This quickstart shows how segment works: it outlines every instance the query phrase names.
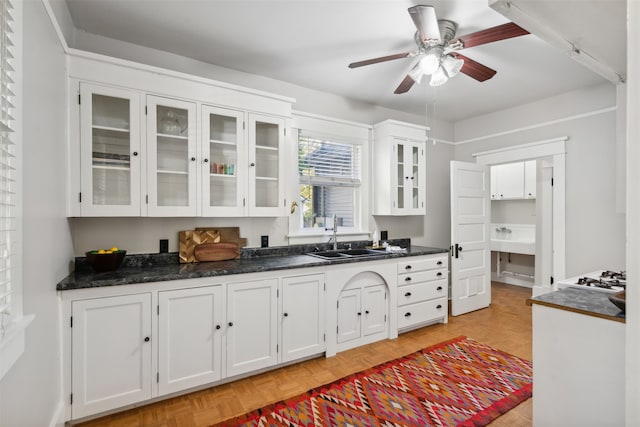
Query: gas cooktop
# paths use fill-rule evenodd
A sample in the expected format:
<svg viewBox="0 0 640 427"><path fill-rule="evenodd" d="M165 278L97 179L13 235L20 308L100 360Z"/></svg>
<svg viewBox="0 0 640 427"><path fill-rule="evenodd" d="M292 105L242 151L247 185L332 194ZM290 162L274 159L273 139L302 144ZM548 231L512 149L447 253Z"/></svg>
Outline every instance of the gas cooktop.
<svg viewBox="0 0 640 427"><path fill-rule="evenodd" d="M626 271L597 270L597 271L566 279L558 282L558 288L576 287L597 290L607 292L618 292L626 289Z"/></svg>

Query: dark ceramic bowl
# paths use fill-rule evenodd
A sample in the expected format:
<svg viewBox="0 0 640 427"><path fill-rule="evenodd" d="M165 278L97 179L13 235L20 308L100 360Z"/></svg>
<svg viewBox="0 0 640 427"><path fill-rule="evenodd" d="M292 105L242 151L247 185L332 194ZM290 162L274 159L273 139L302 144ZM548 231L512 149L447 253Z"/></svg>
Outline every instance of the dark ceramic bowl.
<svg viewBox="0 0 640 427"><path fill-rule="evenodd" d="M608 297L611 302L619 308L622 312L623 313L625 313L626 307L626 291L622 291L617 293L609 295Z"/></svg>
<svg viewBox="0 0 640 427"><path fill-rule="evenodd" d="M122 262L126 254L126 250L120 250L120 251L108 254L100 254L93 252L86 252L86 257L87 263L89 263L96 272L100 272L113 271L117 270Z"/></svg>

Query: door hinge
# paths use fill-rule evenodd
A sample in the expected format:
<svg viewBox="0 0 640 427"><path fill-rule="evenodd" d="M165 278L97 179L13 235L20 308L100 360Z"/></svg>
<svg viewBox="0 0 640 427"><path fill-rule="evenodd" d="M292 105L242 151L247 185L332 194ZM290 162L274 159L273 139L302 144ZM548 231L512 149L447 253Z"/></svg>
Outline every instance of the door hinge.
<svg viewBox="0 0 640 427"><path fill-rule="evenodd" d="M82 94L78 93L78 103L80 106L81 102L81 95Z"/></svg>
<svg viewBox="0 0 640 427"><path fill-rule="evenodd" d="M279 289L277 289L277 298L279 298Z"/></svg>
<svg viewBox="0 0 640 427"><path fill-rule="evenodd" d="M148 195L149 194L145 195L145 198L146 204L149 204L149 199Z"/></svg>
<svg viewBox="0 0 640 427"><path fill-rule="evenodd" d="M550 284L554 284L554 279L552 275L550 278Z"/></svg>
<svg viewBox="0 0 640 427"><path fill-rule="evenodd" d="M148 110L146 104L145 106L145 115L149 114L148 113Z"/></svg>
<svg viewBox="0 0 640 427"><path fill-rule="evenodd" d="M79 203L83 202L82 201L82 194L83 193L79 192Z"/></svg>
<svg viewBox="0 0 640 427"><path fill-rule="evenodd" d="M337 308L339 308L339 301L337 301Z"/></svg>
<svg viewBox="0 0 640 427"><path fill-rule="evenodd" d="M326 342L326 333L323 333L323 341Z"/></svg>
<svg viewBox="0 0 640 427"><path fill-rule="evenodd" d="M339 326L336 326L336 332L337 334L339 330Z"/></svg>
<svg viewBox="0 0 640 427"><path fill-rule="evenodd" d="M243 198L243 207L247 206L246 205L246 200L247 199Z"/></svg>
<svg viewBox="0 0 640 427"><path fill-rule="evenodd" d="M326 291L326 282L324 282L323 285L323 290Z"/></svg>
<svg viewBox="0 0 640 427"><path fill-rule="evenodd" d="M276 348L276 353L280 352L279 351L279 346L277 343Z"/></svg>
<svg viewBox="0 0 640 427"><path fill-rule="evenodd" d="M243 121L242 127L244 131L246 127L245 128L246 124L246 122Z"/></svg>
<svg viewBox="0 0 640 427"><path fill-rule="evenodd" d="M287 130L285 127L284 132L285 137L287 134Z"/></svg>
<svg viewBox="0 0 640 427"><path fill-rule="evenodd" d="M286 207L287 206L286 199L285 197L283 200L283 206Z"/></svg>
<svg viewBox="0 0 640 427"><path fill-rule="evenodd" d="M554 184L554 180L555 179L551 178L551 186L555 185Z"/></svg>
<svg viewBox="0 0 640 427"><path fill-rule="evenodd" d="M73 393L71 393L70 396L70 403L72 406L73 402Z"/></svg>
<svg viewBox="0 0 640 427"><path fill-rule="evenodd" d="M386 324L387 320L387 316L385 313L384 317L384 321Z"/></svg>
<svg viewBox="0 0 640 427"><path fill-rule="evenodd" d="M161 314L159 312L159 305L157 305L157 315Z"/></svg>
<svg viewBox="0 0 640 427"><path fill-rule="evenodd" d="M71 315L70 320L70 326L72 329L73 325L73 318Z"/></svg>
<svg viewBox="0 0 640 427"><path fill-rule="evenodd" d="M159 372L157 372L156 379L157 383L159 383Z"/></svg>

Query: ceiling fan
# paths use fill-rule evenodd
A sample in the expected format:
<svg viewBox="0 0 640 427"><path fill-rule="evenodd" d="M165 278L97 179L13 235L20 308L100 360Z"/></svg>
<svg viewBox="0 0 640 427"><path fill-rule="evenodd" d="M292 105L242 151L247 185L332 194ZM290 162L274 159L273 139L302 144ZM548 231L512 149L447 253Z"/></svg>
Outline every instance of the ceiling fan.
<svg viewBox="0 0 640 427"><path fill-rule="evenodd" d="M407 9L417 29L414 37L417 47L417 51L401 53L360 61L349 64L349 69L409 57L420 57L394 92L398 94L407 92L415 83L419 83L424 75L431 75L429 85L436 86L443 84L450 78L461 72L481 82L490 79L495 75L496 71L469 58L458 53L459 50L523 35L529 34L529 32L512 22L483 30L456 38L457 23L449 20L437 19L434 7L425 5L417 5Z"/></svg>

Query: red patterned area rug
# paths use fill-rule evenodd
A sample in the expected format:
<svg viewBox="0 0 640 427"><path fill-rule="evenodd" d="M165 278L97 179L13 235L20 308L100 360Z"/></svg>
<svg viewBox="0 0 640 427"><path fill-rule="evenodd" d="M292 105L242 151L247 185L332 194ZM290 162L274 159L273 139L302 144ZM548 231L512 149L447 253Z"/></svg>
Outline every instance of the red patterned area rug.
<svg viewBox="0 0 640 427"><path fill-rule="evenodd" d="M278 427L331 427L336 426L367 427L371 426L390 427L409 426L413 427L440 426L484 426L532 395L532 363L465 337L460 337L349 376L296 397L258 410L215 426Z"/></svg>

